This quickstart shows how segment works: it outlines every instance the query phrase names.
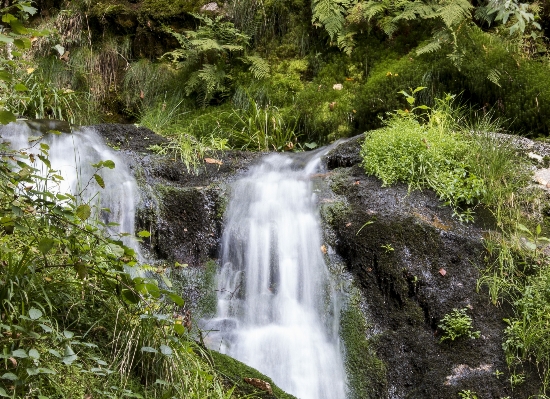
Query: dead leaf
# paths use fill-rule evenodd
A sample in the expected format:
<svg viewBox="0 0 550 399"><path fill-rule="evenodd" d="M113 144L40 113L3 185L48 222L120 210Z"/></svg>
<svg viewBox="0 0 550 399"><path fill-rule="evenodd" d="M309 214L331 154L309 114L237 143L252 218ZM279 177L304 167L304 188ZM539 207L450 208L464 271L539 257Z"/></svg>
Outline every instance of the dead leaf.
<svg viewBox="0 0 550 399"><path fill-rule="evenodd" d="M17 367L18 364L16 359L12 357L9 357L10 362L12 363L13 367Z"/></svg>
<svg viewBox="0 0 550 399"><path fill-rule="evenodd" d="M357 185L361 184L360 183L360 181L356 181L352 184Z"/></svg>
<svg viewBox="0 0 550 399"><path fill-rule="evenodd" d="M144 99L144 94L143 90L140 90L140 99Z"/></svg>
<svg viewBox="0 0 550 399"><path fill-rule="evenodd" d="M445 276L447 272L446 271L445 269L441 268L439 271L439 273L443 276Z"/></svg>
<svg viewBox="0 0 550 399"><path fill-rule="evenodd" d="M353 224L350 222L349 222L344 226L349 227Z"/></svg>
<svg viewBox="0 0 550 399"><path fill-rule="evenodd" d="M325 254L327 253L327 247L324 245L322 245L321 248L320 248L324 255Z"/></svg>
<svg viewBox="0 0 550 399"><path fill-rule="evenodd" d="M273 394L272 389L270 383L267 382L256 378L248 378L244 377L243 380L253 386L267 392L271 395Z"/></svg>
<svg viewBox="0 0 550 399"><path fill-rule="evenodd" d="M205 158L204 161L209 164L212 164L223 165L223 163L222 161L211 158Z"/></svg>

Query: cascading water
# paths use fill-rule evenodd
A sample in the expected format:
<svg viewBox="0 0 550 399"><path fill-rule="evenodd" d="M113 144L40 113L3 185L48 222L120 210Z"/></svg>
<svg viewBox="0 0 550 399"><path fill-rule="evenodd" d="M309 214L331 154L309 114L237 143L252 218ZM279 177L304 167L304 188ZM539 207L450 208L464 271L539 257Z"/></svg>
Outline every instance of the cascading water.
<svg viewBox="0 0 550 399"><path fill-rule="evenodd" d="M130 236L124 237L125 244L133 248L139 254L137 242L132 238L134 233L135 206L137 202L138 190L136 181L120 156L104 143L100 135L92 128L76 128L70 133L66 132L58 134L46 133L51 130L55 130L60 126L67 129L69 124L64 124L58 121L26 122L11 123L0 128L0 138L5 142L9 142L11 147L17 150L26 149L30 153L37 153L39 148L34 140L39 137L45 136L39 142L49 144L49 159L52 169L58 170L63 179L58 187L51 188L60 193L69 193L79 197L84 202L95 201L102 208L108 208L110 212L102 212L102 217L104 223L117 223L109 228L112 234L125 233L130 233ZM106 160L111 160L116 164L114 169L103 168L99 173L105 182L105 188L101 189L95 182L93 175L97 170L91 165Z"/></svg>
<svg viewBox="0 0 550 399"><path fill-rule="evenodd" d="M304 154L300 157L275 154L267 157L234 185L226 216L226 225L222 240L222 266L218 275L218 308L216 317L207 323L209 346L236 358L269 376L283 389L301 399L343 399L346 395L346 381L338 335L339 311L336 292L332 287L321 249L320 227L317 212L315 196L312 189L311 176L319 167L321 154L317 153L314 157L304 161Z"/></svg>

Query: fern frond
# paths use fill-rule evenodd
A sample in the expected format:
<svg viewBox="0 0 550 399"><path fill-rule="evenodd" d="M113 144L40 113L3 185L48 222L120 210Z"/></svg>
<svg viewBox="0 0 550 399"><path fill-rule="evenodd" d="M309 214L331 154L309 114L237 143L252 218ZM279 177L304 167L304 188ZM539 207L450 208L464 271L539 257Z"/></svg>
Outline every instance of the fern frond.
<svg viewBox="0 0 550 399"><path fill-rule="evenodd" d="M411 21L419 18L423 19L432 18L436 16L435 11L432 5L423 3L423 1L418 0L405 4L403 11L394 17L394 21L405 20Z"/></svg>
<svg viewBox="0 0 550 399"><path fill-rule="evenodd" d="M270 68L269 64L266 60L261 57L257 56L246 56L245 59L250 65L249 70L252 74L254 78L259 80L268 77L270 72Z"/></svg>
<svg viewBox="0 0 550 399"><path fill-rule="evenodd" d="M363 13L365 17L369 20L375 17L379 14L382 13L387 10L388 7L385 3L381 2L367 1L369 2L364 3L363 9Z"/></svg>
<svg viewBox="0 0 550 399"><path fill-rule="evenodd" d="M230 52L236 52L243 51L244 49L244 47L239 45L222 45L221 47L224 49L229 51Z"/></svg>
<svg viewBox="0 0 550 399"><path fill-rule="evenodd" d="M501 75L500 71L498 69L494 68L490 70L488 76L487 74L487 79L496 85L500 87L501 87L500 83L499 83Z"/></svg>
<svg viewBox="0 0 550 399"><path fill-rule="evenodd" d="M440 41L436 39L427 44L422 47L421 47L416 50L416 54L419 55L430 53L437 51L441 48L441 43Z"/></svg>
<svg viewBox="0 0 550 399"><path fill-rule="evenodd" d="M356 33L357 32L342 32L338 35L337 39L337 43L339 48L343 51L350 57L355 47L355 42L354 37Z"/></svg>
<svg viewBox="0 0 550 399"><path fill-rule="evenodd" d="M190 40L190 44L199 52L203 52L211 50L222 50L222 47L216 40L208 38L200 38L202 39L198 39Z"/></svg>
<svg viewBox="0 0 550 399"><path fill-rule="evenodd" d="M323 26L324 26L332 41L342 29L345 22L345 14L346 10L349 5L349 0L314 0L312 6L313 13L312 18L313 23L319 22Z"/></svg>
<svg viewBox="0 0 550 399"><path fill-rule="evenodd" d="M447 0L443 3L443 7L439 8L438 11L439 15L442 19L447 27L447 28L451 28L457 25L465 19L468 18L473 7L469 0Z"/></svg>

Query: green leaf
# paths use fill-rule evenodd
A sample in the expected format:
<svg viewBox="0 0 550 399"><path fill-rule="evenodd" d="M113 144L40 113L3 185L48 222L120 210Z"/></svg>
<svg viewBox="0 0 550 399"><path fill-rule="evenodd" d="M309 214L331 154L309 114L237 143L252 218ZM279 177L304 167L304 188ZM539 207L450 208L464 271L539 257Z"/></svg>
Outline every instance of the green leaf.
<svg viewBox="0 0 550 399"><path fill-rule="evenodd" d="M74 337L74 333L73 332L68 330L64 330L63 333L64 336L68 339L70 339Z"/></svg>
<svg viewBox="0 0 550 399"><path fill-rule="evenodd" d="M159 349L161 353L162 354L167 356L171 356L173 353L172 349L169 346L165 345L160 345Z"/></svg>
<svg viewBox="0 0 550 399"><path fill-rule="evenodd" d="M5 390L3 389L5 388L0 387L0 396L3 397L7 397L11 398L12 396L7 394Z"/></svg>
<svg viewBox="0 0 550 399"><path fill-rule="evenodd" d="M51 250L55 243L55 240L52 239L48 237L43 237L38 244L38 248L41 253L45 255Z"/></svg>
<svg viewBox="0 0 550 399"><path fill-rule="evenodd" d="M138 231L137 235L142 238L145 238L150 237L151 234L147 231L143 230L139 232Z"/></svg>
<svg viewBox="0 0 550 399"><path fill-rule="evenodd" d="M178 295L174 293L170 293L166 295L177 305L180 306L184 306L184 300Z"/></svg>
<svg viewBox="0 0 550 399"><path fill-rule="evenodd" d="M11 43L15 40L13 38L2 34L0 34L0 42L9 43Z"/></svg>
<svg viewBox="0 0 550 399"><path fill-rule="evenodd" d="M29 316L32 320L36 320L40 318L44 314L39 309L32 307L29 311Z"/></svg>
<svg viewBox="0 0 550 399"><path fill-rule="evenodd" d="M185 327L181 324L176 323L173 327L175 332L178 334L184 334L185 332Z"/></svg>
<svg viewBox="0 0 550 399"><path fill-rule="evenodd" d="M62 357L60 353L57 351L53 349L48 349L48 352L55 356L55 357L60 358Z"/></svg>
<svg viewBox="0 0 550 399"><path fill-rule="evenodd" d="M154 353L158 353L158 352L155 348L147 346L145 346L141 348L141 351L144 352Z"/></svg>
<svg viewBox="0 0 550 399"><path fill-rule="evenodd" d="M11 81L12 79L12 74L7 71L3 70L0 70L0 80L5 81Z"/></svg>
<svg viewBox="0 0 550 399"><path fill-rule="evenodd" d="M37 8L31 6L23 3L24 4L19 4L19 6L21 9L23 11L31 15L33 15L37 12ZM30 5L30 2L29 3Z"/></svg>
<svg viewBox="0 0 550 399"><path fill-rule="evenodd" d="M536 228L536 234L537 236L541 234L541 226L539 223Z"/></svg>
<svg viewBox="0 0 550 399"><path fill-rule="evenodd" d="M9 13L7 13L2 16L2 22L7 23L9 23L16 20L18 19L13 15Z"/></svg>
<svg viewBox="0 0 550 399"><path fill-rule="evenodd" d="M5 373L0 377L1 379L5 379L9 380L14 381L18 380L19 378L18 376L12 373Z"/></svg>
<svg viewBox="0 0 550 399"><path fill-rule="evenodd" d="M45 332L52 332L53 330L50 326L43 324L39 324L40 328L41 326L42 328Z"/></svg>
<svg viewBox="0 0 550 399"><path fill-rule="evenodd" d="M165 274L161 274L161 277L163 281L168 288L172 288L173 284L172 283Z"/></svg>
<svg viewBox="0 0 550 399"><path fill-rule="evenodd" d="M124 249L120 246L114 243L109 243L108 246L116 257L120 257L124 256Z"/></svg>
<svg viewBox="0 0 550 399"><path fill-rule="evenodd" d="M19 358L27 358L28 356L25 350L23 349L17 349L12 352L12 357Z"/></svg>
<svg viewBox="0 0 550 399"><path fill-rule="evenodd" d="M29 32L27 28L25 28L21 22L21 21L18 20L17 19L10 21L10 25L13 32L20 35L24 35L28 33Z"/></svg>
<svg viewBox="0 0 550 399"><path fill-rule="evenodd" d="M530 235L532 235L531 231L524 225L520 223L518 223L517 226L518 230L520 230L529 234Z"/></svg>
<svg viewBox="0 0 550 399"><path fill-rule="evenodd" d="M91 210L90 206L86 204L81 204L83 205L78 206L75 213L77 217L83 221L87 220L90 216L91 214Z"/></svg>
<svg viewBox="0 0 550 399"><path fill-rule="evenodd" d="M16 121L16 117L12 112L4 110L0 111L0 124L7 124L11 122L15 122Z"/></svg>
<svg viewBox="0 0 550 399"><path fill-rule="evenodd" d="M40 354L39 353L36 349L32 348L34 349L30 349L28 354L30 358L38 360L40 358Z"/></svg>
<svg viewBox="0 0 550 399"><path fill-rule="evenodd" d="M59 44L56 45L52 48L58 52L60 56L64 56L63 55L65 52L65 48Z"/></svg>
<svg viewBox="0 0 550 399"><path fill-rule="evenodd" d="M122 298L128 302L132 304L136 304L139 303L140 299L139 295L133 291L128 289L123 289L121 293Z"/></svg>
<svg viewBox="0 0 550 399"><path fill-rule="evenodd" d="M105 188L105 184L103 179L100 175L96 174L94 174L94 177L98 185L103 189Z"/></svg>
<svg viewBox="0 0 550 399"><path fill-rule="evenodd" d="M38 157L50 170L51 168L51 163L50 163L49 159L44 156L39 154Z"/></svg>
<svg viewBox="0 0 550 399"><path fill-rule="evenodd" d="M27 38L18 38L20 39L15 39L13 43L20 49L24 50L30 48L31 46L31 41Z"/></svg>
<svg viewBox="0 0 550 399"><path fill-rule="evenodd" d="M111 160L106 160L104 161L103 162L103 166L108 168L110 169L114 169L115 167L115 163Z"/></svg>

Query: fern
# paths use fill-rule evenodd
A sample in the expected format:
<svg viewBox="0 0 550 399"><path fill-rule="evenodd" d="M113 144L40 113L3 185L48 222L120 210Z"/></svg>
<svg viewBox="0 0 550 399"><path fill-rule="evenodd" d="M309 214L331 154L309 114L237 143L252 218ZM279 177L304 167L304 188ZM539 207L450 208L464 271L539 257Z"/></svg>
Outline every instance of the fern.
<svg viewBox="0 0 550 399"><path fill-rule="evenodd" d="M469 0L447 0L443 2L443 7L439 8L438 13L441 18L445 24L447 28L451 28L459 24L464 20L470 17L471 11L473 8Z"/></svg>
<svg viewBox="0 0 550 399"><path fill-rule="evenodd" d="M495 68L494 68L490 70L488 76L487 74L487 79L496 85L500 87L501 87L500 83L499 83L501 76L501 74L499 70Z"/></svg>
<svg viewBox="0 0 550 399"><path fill-rule="evenodd" d="M254 78L259 80L268 77L270 72L270 67L268 62L264 59L258 56L247 56L243 58L246 62L250 64L249 70L252 74Z"/></svg>
<svg viewBox="0 0 550 399"><path fill-rule="evenodd" d="M416 50L416 54L419 55L430 53L437 51L441 49L441 43L440 41L436 39L421 47Z"/></svg>
<svg viewBox="0 0 550 399"><path fill-rule="evenodd" d="M347 9L350 4L349 0L314 0L312 4L312 12L313 10L312 21L314 24L318 23L322 25L328 33L332 41L340 33L344 26L345 20L345 14Z"/></svg>

